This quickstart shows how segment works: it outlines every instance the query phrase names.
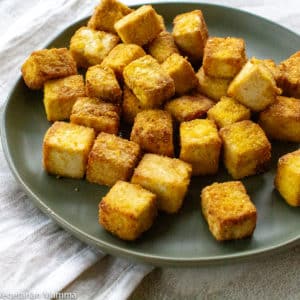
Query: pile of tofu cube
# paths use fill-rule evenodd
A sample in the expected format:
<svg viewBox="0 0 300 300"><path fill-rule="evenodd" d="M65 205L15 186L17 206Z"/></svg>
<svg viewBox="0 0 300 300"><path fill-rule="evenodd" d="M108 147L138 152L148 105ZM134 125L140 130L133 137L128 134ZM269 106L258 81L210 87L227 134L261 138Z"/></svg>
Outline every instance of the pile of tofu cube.
<svg viewBox="0 0 300 300"><path fill-rule="evenodd" d="M60 176L80 179L85 177L89 182L112 187L99 203L99 221L108 231L124 240L134 240L151 227L159 210L171 214L178 212L187 193L191 177L217 174L221 158L233 180L229 182L215 183L199 191L203 215L214 237L219 241L244 238L252 235L256 225L257 211L240 179L266 171L271 157L271 139L300 143L300 63L300 50L278 65L270 59L247 58L244 39L235 37L210 37L201 9L179 14L174 18L172 34L166 30L163 17L150 5L144 5L134 10L115 0L102 0L85 26L78 29L71 38L69 48L56 48L34 51L22 66L23 79L30 89L44 89L44 104L47 120L53 123L45 134L43 146L43 166L48 173ZM293 206L300 206L300 150L287 154L279 159L275 185L287 203ZM119 135L123 121L131 126L130 140ZM173 137L176 130L179 136L179 146ZM78 69L82 69L85 76L78 74ZM176 159L174 149L180 149Z"/></svg>

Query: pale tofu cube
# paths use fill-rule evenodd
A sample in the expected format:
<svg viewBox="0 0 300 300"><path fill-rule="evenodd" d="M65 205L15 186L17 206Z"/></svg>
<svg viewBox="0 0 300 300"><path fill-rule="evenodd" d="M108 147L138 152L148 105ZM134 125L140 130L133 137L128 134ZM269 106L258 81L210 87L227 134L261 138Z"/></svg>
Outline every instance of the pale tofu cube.
<svg viewBox="0 0 300 300"><path fill-rule="evenodd" d="M86 177L89 182L112 186L119 180L123 180L125 181L129 180L138 161L141 153L139 145L133 142L111 134L101 132L98 136L89 155Z"/></svg>
<svg viewBox="0 0 300 300"><path fill-rule="evenodd" d="M27 86L31 89L39 89L43 88L45 82L51 79L55 79L77 74L77 70L76 63L71 54L67 48L54 48L52 49L47 49L39 50L32 52L23 65L21 69L23 78Z"/></svg>
<svg viewBox="0 0 300 300"><path fill-rule="evenodd" d="M49 128L45 135L43 143L43 162L44 168L48 173L60 176L74 178L84 178L86 167L89 153L95 138L95 133L93 129L78 125L57 121Z"/></svg>
<svg viewBox="0 0 300 300"><path fill-rule="evenodd" d="M271 156L271 145L261 127L255 123L249 120L245 120L223 127L220 131L220 135L223 141L224 163L228 171L234 179L239 179L248 176L260 173L265 171L269 164Z"/></svg>
<svg viewBox="0 0 300 300"><path fill-rule="evenodd" d="M119 106L114 105L110 103L105 102L96 98L80 97L75 103L72 109L70 120L72 123L82 125L88 127L94 128L96 132L104 132L113 134L117 134L119 128L120 120L119 113L120 115L120 110Z"/></svg>
<svg viewBox="0 0 300 300"><path fill-rule="evenodd" d="M167 112L162 110L146 110L137 114L135 118L130 137L130 140L135 142L140 145L141 149L144 151L172 157L174 156L173 133L173 128L171 115Z"/></svg>
<svg viewBox="0 0 300 300"><path fill-rule="evenodd" d="M132 183L138 184L157 195L158 205L159 209L168 213L176 213L181 207L185 196L187 192L192 170L190 165L178 159L166 157L154 154L145 154L137 167L131 180Z"/></svg>
<svg viewBox="0 0 300 300"><path fill-rule="evenodd" d="M180 124L180 159L191 164L192 166L192 175L202 175L213 174L217 173L219 165L219 160L222 142L219 136L217 128L214 122L210 120L191 120L193 121L184 122Z"/></svg>
<svg viewBox="0 0 300 300"><path fill-rule="evenodd" d="M70 43L70 50L79 67L86 68L90 66L96 65L101 63L102 61L108 54L118 43L119 39L116 35L102 31L95 30L87 27L80 27L75 33L72 37Z"/></svg>
<svg viewBox="0 0 300 300"><path fill-rule="evenodd" d="M209 229L216 240L220 241L240 239L250 237L253 233L256 227L257 215L256 207L252 202L242 182L238 181L230 181L232 182L216 183L204 188L201 193L201 205L203 214L208 224Z"/></svg>

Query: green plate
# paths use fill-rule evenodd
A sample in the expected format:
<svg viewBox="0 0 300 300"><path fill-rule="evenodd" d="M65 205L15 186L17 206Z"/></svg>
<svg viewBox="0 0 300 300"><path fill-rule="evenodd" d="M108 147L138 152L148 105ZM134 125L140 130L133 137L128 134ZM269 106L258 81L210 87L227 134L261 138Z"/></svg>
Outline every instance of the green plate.
<svg viewBox="0 0 300 300"><path fill-rule="evenodd" d="M273 156L272 167L269 172L242 180L258 210L258 223L253 237L243 240L221 243L214 240L200 212L199 194L203 187L216 181L228 181L232 179L222 168L217 176L193 178L190 188L182 209L175 215L160 214L156 220L154 226L136 242L125 242L116 238L104 230L97 222L97 206L101 198L108 191L106 187L89 183L84 180L58 179L45 173L42 167L42 139L50 123L46 121L42 100L42 92L30 91L20 78L7 101L2 122L2 141L6 157L14 175L39 208L51 217L60 225L82 240L103 250L108 253L158 265L196 265L227 262L281 249L285 246L295 244L300 239L300 209L288 206L274 189L273 182L277 159L285 153L298 149L299 144L273 143ZM179 3L163 3L153 5L158 12L163 15L170 30L173 18L178 14L196 9L203 11L211 36L232 36L241 37L246 40L248 57L255 56L259 58L272 58L278 62L300 49L300 36L272 22L245 12L213 4ZM67 28L48 46L52 47L68 46L68 42L75 30L87 21L83 20Z"/></svg>

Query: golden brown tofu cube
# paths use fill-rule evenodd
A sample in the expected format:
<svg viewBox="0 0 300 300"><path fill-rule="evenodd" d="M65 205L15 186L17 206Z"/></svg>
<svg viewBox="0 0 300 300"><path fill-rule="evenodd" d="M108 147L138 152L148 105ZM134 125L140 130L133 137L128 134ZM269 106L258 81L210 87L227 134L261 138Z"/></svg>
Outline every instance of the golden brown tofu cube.
<svg viewBox="0 0 300 300"><path fill-rule="evenodd" d="M277 171L275 179L275 186L281 195L289 205L294 206L300 206L300 150L298 150L287 154L283 156L279 159L278 164Z"/></svg>
<svg viewBox="0 0 300 300"><path fill-rule="evenodd" d="M126 85L129 87L140 101L142 106L145 108L153 108L158 107L165 101L169 99L174 95L175 91L175 87L173 79L170 77L166 71L162 69L160 64L153 58L149 55L146 55L132 62L125 67L123 74Z"/></svg>
<svg viewBox="0 0 300 300"><path fill-rule="evenodd" d="M104 59L101 65L104 66L111 68L115 73L117 78L121 81L122 81L123 77L123 71L126 65L127 65L131 62L147 54L145 52L140 46L133 44L119 44L114 48L112 49L108 55Z"/></svg>
<svg viewBox="0 0 300 300"><path fill-rule="evenodd" d="M113 234L124 240L135 240L144 232L148 230L152 225L157 214L156 195L146 190L139 185L134 184L123 181L118 181L102 199L102 200L99 204L99 223L107 230Z"/></svg>
<svg viewBox="0 0 300 300"><path fill-rule="evenodd" d="M115 25L115 29L121 39L125 43L131 43L136 44L142 46L150 42L163 30L163 26L162 21L151 5L143 5L134 11L124 17L118 21Z"/></svg>
<svg viewBox="0 0 300 300"><path fill-rule="evenodd" d="M88 27L92 28L92 29L115 33L114 24L126 15L134 11L119 1L113 0L101 0L100 4L96 7L92 16L88 22Z"/></svg>
<svg viewBox="0 0 300 300"><path fill-rule="evenodd" d="M214 237L219 241L239 239L248 237L252 235L256 226L257 215L256 208L252 202L242 182L238 181L230 181L232 182L216 183L204 188L201 193L201 201L202 211L211 232Z"/></svg>
<svg viewBox="0 0 300 300"><path fill-rule="evenodd" d="M176 94L182 95L187 93L198 86L198 80L191 64L183 57L176 53L168 57L161 65L166 71L169 75L174 81Z"/></svg>
<svg viewBox="0 0 300 300"><path fill-rule="evenodd" d="M280 62L279 68L280 74L277 82L278 82L279 87L282 88L284 94L291 97L300 98L300 51L299 51L294 54L284 61Z"/></svg>
<svg viewBox="0 0 300 300"><path fill-rule="evenodd" d="M174 99L166 103L165 110L168 111L177 122L183 122L188 121L206 116L208 110L215 105L215 102L204 96L200 94L194 93L196 94L182 96Z"/></svg>
<svg viewBox="0 0 300 300"><path fill-rule="evenodd" d="M103 100L109 102L116 103L120 103L122 96L122 91L117 80L113 70L107 67L103 67L100 65L94 65L96 66L89 67L86 73L86 92L87 96L91 97L95 97Z"/></svg>
<svg viewBox="0 0 300 300"><path fill-rule="evenodd" d="M247 61L247 63L233 80L229 86L227 94L240 102L249 108L254 111L261 111L271 104L275 101L277 95L281 94L281 91L276 85L273 75L269 69L263 64L254 59Z"/></svg>
<svg viewBox="0 0 300 300"><path fill-rule="evenodd" d="M130 137L130 140L135 142L140 145L141 149L144 151L172 157L174 156L173 133L172 119L170 114L168 112L161 110L146 110L137 114L135 118Z"/></svg>
<svg viewBox="0 0 300 300"><path fill-rule="evenodd" d="M198 90L205 95L218 102L220 98L227 95L227 91L231 81L231 79L218 78L214 77L207 76L204 72L203 68L202 66L196 74L199 83Z"/></svg>
<svg viewBox="0 0 300 300"><path fill-rule="evenodd" d="M269 163L271 156L271 145L261 127L255 123L249 120L245 120L223 127L220 131L220 135L223 141L224 163L228 171L234 179L238 179L265 171Z"/></svg>
<svg viewBox="0 0 300 300"><path fill-rule="evenodd" d="M118 43L119 39L116 35L102 31L98 31L87 27L80 27L75 33L72 37L70 43L70 50L79 67L87 68L94 65L100 64L102 61L108 54Z"/></svg>
<svg viewBox="0 0 300 300"><path fill-rule="evenodd" d="M121 138L112 134L101 132L98 136L89 155L86 177L89 182L107 185L108 186L114 185L118 180L122 180L126 181L130 179L134 168L140 157L140 146L134 142Z"/></svg>
<svg viewBox="0 0 300 300"><path fill-rule="evenodd" d="M259 123L269 138L287 141L294 142L300 142L300 100L295 98L291 98L280 96L278 96L275 102L271 105L265 110L260 113L259 119Z"/></svg>
<svg viewBox="0 0 300 300"><path fill-rule="evenodd" d="M73 107L71 116L70 117L71 122L77 124L82 125L88 127L94 128L96 132L104 132L113 134L117 134L118 132L120 120L119 113L120 115L120 108L117 106L110 103L105 102L96 98L82 97L78 98Z"/></svg>
<svg viewBox="0 0 300 300"><path fill-rule="evenodd" d="M89 153L95 138L95 133L93 129L78 125L57 121L49 128L45 135L43 143L43 164L45 169L48 173L64 177L79 178L84 177Z"/></svg>
<svg viewBox="0 0 300 300"><path fill-rule="evenodd" d="M139 112L143 111L143 109L139 100L127 86L124 86L123 96L122 109L122 116L125 122L129 124L133 124L136 116Z"/></svg>
<svg viewBox="0 0 300 300"><path fill-rule="evenodd" d="M213 174L217 173L219 164L219 159L222 142L219 136L217 128L214 122L210 120L191 120L193 121L184 122L180 124L180 143L181 147L180 152L180 159L191 164L192 166L192 175L202 175Z"/></svg>
<svg viewBox="0 0 300 300"><path fill-rule="evenodd" d="M159 63L163 63L169 56L175 53L179 53L177 46L176 47L174 39L172 35L172 34L166 31L163 31L159 33L159 34L154 40L150 42L148 46L148 50L149 54L155 58Z"/></svg>
<svg viewBox="0 0 300 300"><path fill-rule="evenodd" d="M184 13L176 16L173 22L174 27L172 32L175 42L180 50L186 55L187 55L191 62L198 62L202 60L205 45L208 38L208 32L206 24L201 10L195 10L190 12Z"/></svg>
<svg viewBox="0 0 300 300"><path fill-rule="evenodd" d="M48 121L56 121L69 119L71 114L72 108L77 98L85 96L85 90L84 81L82 75L73 75L63 78L50 80L44 83L44 105Z"/></svg>
<svg viewBox="0 0 300 300"><path fill-rule="evenodd" d="M47 49L39 50L32 52L23 65L21 69L23 78L27 86L32 89L42 89L45 82L51 79L55 79L77 74L76 63L69 51L65 48L54 48L52 49Z"/></svg>
<svg viewBox="0 0 300 300"><path fill-rule="evenodd" d="M166 157L154 154L145 154L137 167L131 180L132 183L138 184L157 195L158 204L158 208L168 213L176 213L181 207L189 185L192 169L190 165L178 159Z"/></svg>
<svg viewBox="0 0 300 300"><path fill-rule="evenodd" d="M224 96L223 96L218 103L214 106L207 112L207 116L209 120L214 120L218 127L221 128L227 125L244 120L246 120L250 119L251 113L249 109L237 101L232 98Z"/></svg>
<svg viewBox="0 0 300 300"><path fill-rule="evenodd" d="M217 37L212 37L207 40L204 51L203 63L203 67L205 74L212 77L223 78L233 78L241 69L246 62L247 61L245 47L245 43L243 39L230 37L223 38Z"/></svg>

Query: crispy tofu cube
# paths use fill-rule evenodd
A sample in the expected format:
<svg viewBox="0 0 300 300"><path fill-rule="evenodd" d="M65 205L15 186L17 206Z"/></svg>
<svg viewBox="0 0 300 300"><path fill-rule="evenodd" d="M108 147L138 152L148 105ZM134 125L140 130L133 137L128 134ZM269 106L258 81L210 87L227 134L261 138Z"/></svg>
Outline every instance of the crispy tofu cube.
<svg viewBox="0 0 300 300"><path fill-rule="evenodd" d="M185 94L198 86L198 80L191 64L183 57L176 53L169 56L161 65L166 71L169 75L174 81L176 94L181 95Z"/></svg>
<svg viewBox="0 0 300 300"><path fill-rule="evenodd" d="M92 28L92 29L115 33L114 24L126 15L134 11L119 1L113 0L101 0L100 4L96 7L92 16L88 22L88 27Z"/></svg>
<svg viewBox="0 0 300 300"><path fill-rule="evenodd" d="M76 63L69 51L65 48L54 48L52 49L47 49L39 50L32 52L23 65L21 69L23 78L27 86L32 89L42 89L45 82L51 79L55 79L77 74Z"/></svg>
<svg viewBox="0 0 300 300"><path fill-rule="evenodd" d="M60 176L74 178L84 178L86 167L89 153L95 138L95 133L93 129L84 127L79 125L62 122L57 121L49 128L45 135L43 143L43 164L45 169L48 173Z"/></svg>
<svg viewBox="0 0 300 300"><path fill-rule="evenodd" d="M89 67L86 73L86 92L87 96L91 97L95 97L103 100L109 102L116 103L120 103L122 96L122 91L118 82L115 75L113 70L107 67L103 67L100 65L94 65L96 66Z"/></svg>
<svg viewBox="0 0 300 300"><path fill-rule="evenodd" d="M244 120L246 120L250 119L251 115L251 113L249 109L237 101L232 98L224 96L223 96L218 103L214 106L207 112L207 116L209 120L214 120L218 127L221 128L227 125Z"/></svg>
<svg viewBox="0 0 300 300"><path fill-rule="evenodd" d="M163 27L162 21L151 5L143 5L131 13L127 15L118 21L114 26L116 31L124 43L131 43L136 44L142 46L148 43L154 39L164 28Z"/></svg>
<svg viewBox="0 0 300 300"><path fill-rule="evenodd" d="M175 53L179 53L178 49L176 45L173 37L172 34L166 31L163 31L159 33L159 34L155 39L148 44L148 50L149 54L155 58L159 63L163 63L169 56Z"/></svg>
<svg viewBox="0 0 300 300"><path fill-rule="evenodd" d="M183 122L188 121L206 116L207 111L216 104L215 102L206 97L200 94L196 93L195 94L182 96L174 99L166 103L165 110L168 111L177 122Z"/></svg>
<svg viewBox="0 0 300 300"><path fill-rule="evenodd" d="M271 72L276 82L278 81L280 75L280 71L279 68L274 61L275 60L269 59L261 59L263 60L256 59L256 61L263 63Z"/></svg>
<svg viewBox="0 0 300 300"><path fill-rule="evenodd" d="M190 12L184 13L176 16L173 22L174 27L172 32L175 42L180 50L186 55L187 55L191 62L198 62L202 60L205 45L208 38L208 30L201 10L195 10Z"/></svg>
<svg viewBox="0 0 300 300"><path fill-rule="evenodd" d="M212 77L223 78L233 78L241 69L246 62L247 61L245 47L245 43L243 39L230 37L223 38L217 37L212 37L207 40L204 51L203 63L203 67L205 74Z"/></svg>
<svg viewBox="0 0 300 300"><path fill-rule="evenodd" d="M156 60L149 55L146 55L132 62L125 67L123 74L126 85L129 87L140 101L143 108L153 108L158 107L165 101L169 99L174 95L175 91L175 87L173 79L167 73Z"/></svg>
<svg viewBox="0 0 300 300"><path fill-rule="evenodd" d="M286 154L279 159L278 164L275 180L275 186L278 191L288 204L292 206L300 206L300 150L298 150L293 152Z"/></svg>
<svg viewBox="0 0 300 300"><path fill-rule="evenodd" d="M214 77L207 76L204 72L203 68L202 66L196 74L199 83L198 88L199 92L203 94L216 101L219 101L220 98L227 95L227 91L231 81L231 79L218 78Z"/></svg>
<svg viewBox="0 0 300 300"><path fill-rule="evenodd" d="M300 100L295 98L291 98L280 96L278 96L275 102L271 105L265 110L260 113L259 119L259 123L269 138L281 140L292 142L300 142Z"/></svg>
<svg viewBox="0 0 300 300"><path fill-rule="evenodd" d="M133 124L136 116L139 112L143 111L143 109L139 100L127 86L125 84L123 93L122 112L122 116L125 122L129 124Z"/></svg>
<svg viewBox="0 0 300 300"><path fill-rule="evenodd" d="M221 147L222 144L218 132L217 128L214 122L210 120L191 120L193 121L184 122L180 124L180 143L181 147L180 152L180 159L191 164L192 166L192 175L202 175L213 174L217 173L219 164L219 159Z"/></svg>
<svg viewBox="0 0 300 300"><path fill-rule="evenodd" d="M219 133L223 141L224 163L228 171L234 179L239 179L248 176L264 172L269 163L271 156L271 145L261 127L255 123L249 120L246 120L228 125L222 128Z"/></svg>
<svg viewBox="0 0 300 300"><path fill-rule="evenodd" d="M109 56L106 56L101 64L103 66L111 68L115 73L117 78L121 81L122 81L123 77L123 71L126 65L127 65L131 62L147 54L145 52L140 46L133 44L119 44L114 48L112 49L108 55Z"/></svg>
<svg viewBox="0 0 300 300"><path fill-rule="evenodd" d="M102 199L99 205L99 223L107 230L113 234L124 240L135 240L144 232L148 230L152 225L157 214L156 195L146 190L139 185L134 184L123 181L118 181Z"/></svg>
<svg viewBox="0 0 300 300"><path fill-rule="evenodd" d="M93 65L100 64L102 61L108 54L118 43L119 39L116 35L102 31L98 31L87 27L80 27L75 33L72 37L70 43L70 50L79 67L86 68Z"/></svg>
<svg viewBox="0 0 300 300"><path fill-rule="evenodd" d="M118 180L122 180L126 181L129 180L138 161L141 153L139 145L133 142L111 134L101 132L98 136L89 155L86 177L89 182L107 185L108 186L114 185Z"/></svg>
<svg viewBox="0 0 300 300"><path fill-rule="evenodd" d="M131 182L136 184L140 184L141 186L157 195L158 205L159 209L168 213L176 213L181 207L189 185L192 169L190 165L178 159L166 157L154 154L145 154L134 172Z"/></svg>
<svg viewBox="0 0 300 300"><path fill-rule="evenodd" d="M146 110L137 114L135 118L130 137L130 140L135 142L140 145L141 149L144 151L172 157L174 156L173 133L172 119L170 114L168 112L161 110Z"/></svg>
<svg viewBox="0 0 300 300"><path fill-rule="evenodd" d="M85 96L85 90L84 81L82 75L73 75L63 78L50 80L44 83L44 105L48 121L56 121L69 119L71 114L72 108L77 98Z"/></svg>
<svg viewBox="0 0 300 300"><path fill-rule="evenodd" d="M238 74L233 80L229 86L227 93L230 96L234 98L249 108L254 111L261 111L271 104L275 101L277 95L281 94L281 91L276 85L273 75L269 69L263 64L254 59L247 61L247 63Z"/></svg>
<svg viewBox="0 0 300 300"><path fill-rule="evenodd" d="M117 134L118 132L120 120L119 113L120 115L120 108L117 106L110 103L105 102L96 98L83 97L79 97L75 103L72 109L72 113L70 117L71 123L82 125L88 127L94 128L96 132L104 132L113 134Z"/></svg>
<svg viewBox="0 0 300 300"><path fill-rule="evenodd" d="M279 66L279 68L280 74L277 82L278 82L279 87L282 88L284 94L291 97L300 98L300 51L298 51L287 59L281 62Z"/></svg>
<svg viewBox="0 0 300 300"><path fill-rule="evenodd" d="M219 241L239 239L248 237L252 235L256 227L257 213L255 205L251 201L243 184L239 181L230 181L232 182L216 183L204 188L201 193L201 203L203 215L207 222L212 235Z"/></svg>

